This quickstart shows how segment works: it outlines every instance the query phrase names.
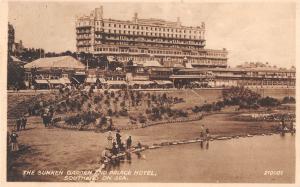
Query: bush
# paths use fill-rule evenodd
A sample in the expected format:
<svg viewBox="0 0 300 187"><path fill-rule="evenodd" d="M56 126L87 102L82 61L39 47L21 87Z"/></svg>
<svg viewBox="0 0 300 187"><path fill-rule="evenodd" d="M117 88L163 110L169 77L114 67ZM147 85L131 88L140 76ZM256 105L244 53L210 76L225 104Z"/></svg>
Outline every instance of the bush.
<svg viewBox="0 0 300 187"><path fill-rule="evenodd" d="M268 96L263 98L262 98L258 100L258 104L261 106L266 107L272 107L280 105L280 104L279 100L276 99Z"/></svg>
<svg viewBox="0 0 300 187"><path fill-rule="evenodd" d="M260 94L257 93L252 91L249 89L242 87L232 87L229 89L225 89L222 91L223 99L225 105L239 105L245 102L246 103L249 105L254 104L258 101L257 100L261 98Z"/></svg>
<svg viewBox="0 0 300 187"><path fill-rule="evenodd" d="M287 96L283 98L282 102L283 104L292 103L296 103L296 102L295 98L290 96Z"/></svg>

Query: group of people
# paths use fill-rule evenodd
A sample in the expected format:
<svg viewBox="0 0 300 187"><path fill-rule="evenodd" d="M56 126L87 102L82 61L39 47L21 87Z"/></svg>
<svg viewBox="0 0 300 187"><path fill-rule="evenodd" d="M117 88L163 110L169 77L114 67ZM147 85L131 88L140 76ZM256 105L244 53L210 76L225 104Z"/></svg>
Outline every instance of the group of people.
<svg viewBox="0 0 300 187"><path fill-rule="evenodd" d="M107 147L103 150L102 154L102 158L108 160L110 160L112 156L115 156L120 153L125 152L127 151L125 150L130 150L132 145L132 141L131 136L128 137L126 141L126 145L122 142L121 137L122 137L119 130L118 129L115 135L115 139L113 136L111 131L108 132L108 134L107 139L108 143Z"/></svg>
<svg viewBox="0 0 300 187"><path fill-rule="evenodd" d="M23 114L23 116L18 118L16 121L16 131L25 130L26 128L27 123L27 119Z"/></svg>
<svg viewBox="0 0 300 187"><path fill-rule="evenodd" d="M289 125L288 123L283 120L279 123L278 130L283 131L287 131L285 132L289 131L293 133L296 131L295 124L295 122L294 121L290 121Z"/></svg>
<svg viewBox="0 0 300 187"><path fill-rule="evenodd" d="M54 111L53 107L49 106L51 107L45 109L42 113L41 115L43 122L43 123L45 127L49 127L52 123L53 115L54 115Z"/></svg>
<svg viewBox="0 0 300 187"><path fill-rule="evenodd" d="M210 132L208 128L204 128L206 127L203 125L201 125L200 130L200 138L204 140L206 140L210 138Z"/></svg>

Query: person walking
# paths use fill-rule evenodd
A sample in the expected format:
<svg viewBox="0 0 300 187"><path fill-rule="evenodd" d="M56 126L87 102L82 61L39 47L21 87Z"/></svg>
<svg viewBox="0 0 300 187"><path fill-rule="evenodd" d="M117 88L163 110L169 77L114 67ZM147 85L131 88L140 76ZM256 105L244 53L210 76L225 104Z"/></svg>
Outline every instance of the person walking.
<svg viewBox="0 0 300 187"><path fill-rule="evenodd" d="M132 144L132 141L131 136L129 136L126 143L127 149L130 149Z"/></svg>
<svg viewBox="0 0 300 187"><path fill-rule="evenodd" d="M16 126L18 132L20 130L22 121L21 118L18 118L16 121Z"/></svg>
<svg viewBox="0 0 300 187"><path fill-rule="evenodd" d="M208 133L210 133L208 128L206 128L206 139L209 139L210 138L210 134Z"/></svg>
<svg viewBox="0 0 300 187"><path fill-rule="evenodd" d="M14 152L19 150L19 148L17 140L18 135L14 130L10 136L11 147L11 151Z"/></svg>
<svg viewBox="0 0 300 187"><path fill-rule="evenodd" d="M112 147L112 151L111 151L113 155L117 155L118 153L118 148L116 146L116 142L113 142Z"/></svg>
<svg viewBox="0 0 300 187"><path fill-rule="evenodd" d="M200 138L203 138L204 136L204 125L201 125L200 130Z"/></svg>
<svg viewBox="0 0 300 187"><path fill-rule="evenodd" d="M108 146L107 146L110 150L112 147L112 145L113 139L111 131L109 131L107 137Z"/></svg>
<svg viewBox="0 0 300 187"><path fill-rule="evenodd" d="M27 123L27 119L24 115L22 118L21 129L25 130Z"/></svg>
<svg viewBox="0 0 300 187"><path fill-rule="evenodd" d="M120 132L121 131L117 130L116 137L117 145L120 146L121 144L121 137Z"/></svg>

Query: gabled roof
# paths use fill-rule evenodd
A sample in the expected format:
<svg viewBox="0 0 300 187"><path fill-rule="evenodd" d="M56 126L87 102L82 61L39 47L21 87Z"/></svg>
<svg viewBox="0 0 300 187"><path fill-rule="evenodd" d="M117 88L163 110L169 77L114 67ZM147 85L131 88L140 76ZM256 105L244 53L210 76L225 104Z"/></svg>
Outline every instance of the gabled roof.
<svg viewBox="0 0 300 187"><path fill-rule="evenodd" d="M58 57L53 57L41 58L34 61L25 65L24 68L45 68L43 69L57 68L76 69L85 69L85 65L81 63L81 62L70 56L60 56Z"/></svg>

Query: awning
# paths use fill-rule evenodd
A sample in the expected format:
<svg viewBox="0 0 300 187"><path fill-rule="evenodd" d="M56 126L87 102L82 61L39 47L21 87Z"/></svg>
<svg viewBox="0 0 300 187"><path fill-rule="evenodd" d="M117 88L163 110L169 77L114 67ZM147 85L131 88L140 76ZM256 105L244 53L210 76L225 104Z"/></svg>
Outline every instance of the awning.
<svg viewBox="0 0 300 187"><path fill-rule="evenodd" d="M88 83L96 83L97 79L96 77L89 77L87 78L86 78L85 82Z"/></svg>
<svg viewBox="0 0 300 187"><path fill-rule="evenodd" d="M147 85L152 84L155 82L151 81L132 81L128 84L131 85Z"/></svg>
<svg viewBox="0 0 300 187"><path fill-rule="evenodd" d="M124 81L118 80L109 80L105 82L109 85L124 85L128 84Z"/></svg>
<svg viewBox="0 0 300 187"><path fill-rule="evenodd" d="M155 80L155 84L156 83L160 85L173 84L171 81L165 80Z"/></svg>
<svg viewBox="0 0 300 187"><path fill-rule="evenodd" d="M38 84L48 84L48 81L43 79L37 79L34 81Z"/></svg>
<svg viewBox="0 0 300 187"><path fill-rule="evenodd" d="M61 80L59 79L52 79L48 80L50 84L63 84Z"/></svg>

